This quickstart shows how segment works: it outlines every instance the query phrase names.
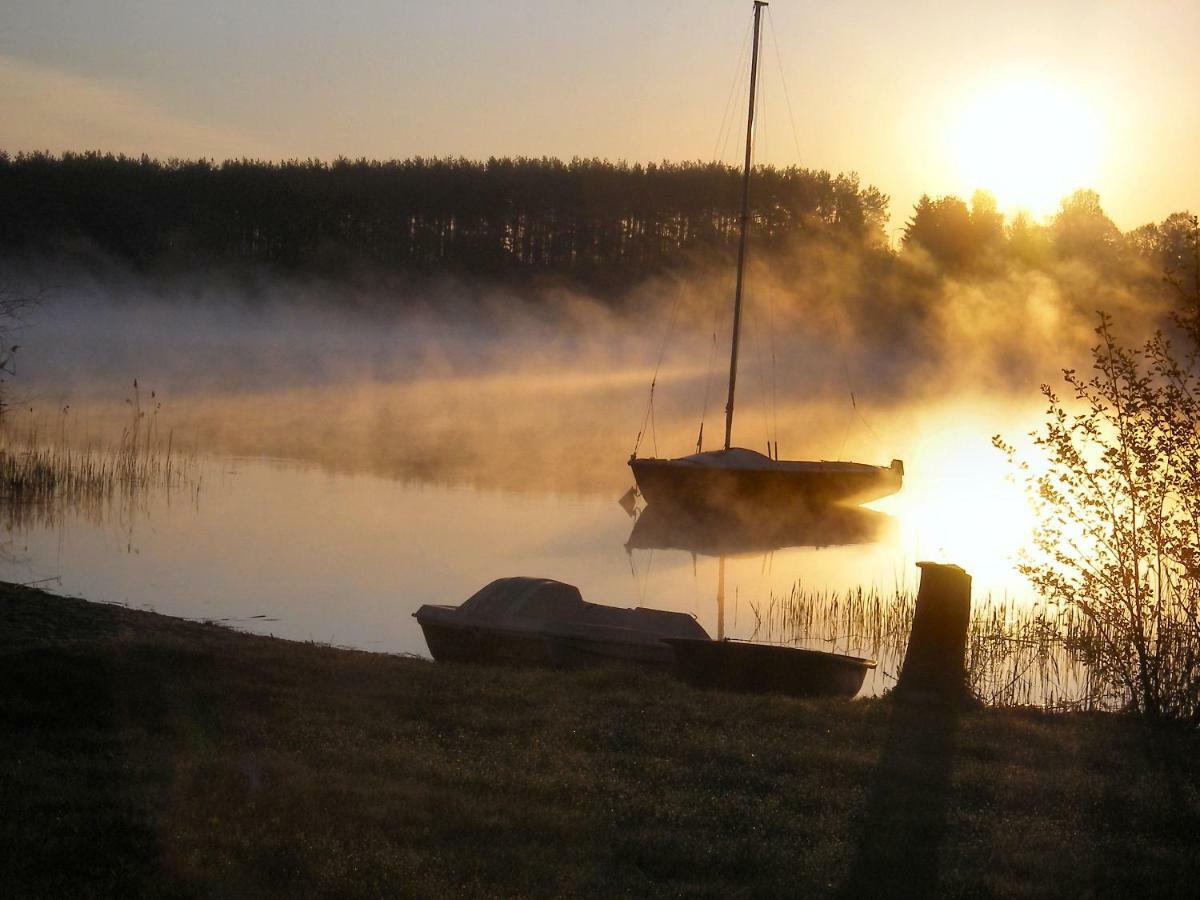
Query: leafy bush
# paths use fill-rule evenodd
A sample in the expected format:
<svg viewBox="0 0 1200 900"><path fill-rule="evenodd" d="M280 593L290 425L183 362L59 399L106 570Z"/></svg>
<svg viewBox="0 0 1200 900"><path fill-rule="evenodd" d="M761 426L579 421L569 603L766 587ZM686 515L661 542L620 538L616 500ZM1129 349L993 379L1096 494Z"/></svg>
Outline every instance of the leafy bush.
<svg viewBox="0 0 1200 900"><path fill-rule="evenodd" d="M1200 380L1197 344L1181 355L1161 332L1137 349L1127 349L1114 337L1111 318L1101 313L1091 378L1067 369L1063 373L1075 402L1065 402L1048 385L1041 388L1049 403L1046 423L1031 435L1043 458L1036 463L1015 460L1013 448L997 436L993 441L1017 463L1038 514L1033 543L1019 567L1046 599L1082 613L1088 626L1073 633L1069 648L1093 672L1095 689L1111 693L1148 718L1200 724Z"/></svg>

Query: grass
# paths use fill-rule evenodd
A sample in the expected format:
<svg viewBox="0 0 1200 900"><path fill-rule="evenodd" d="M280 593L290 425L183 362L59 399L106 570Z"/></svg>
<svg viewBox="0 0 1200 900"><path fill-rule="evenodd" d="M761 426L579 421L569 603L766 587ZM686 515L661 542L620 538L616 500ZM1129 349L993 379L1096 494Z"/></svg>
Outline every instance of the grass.
<svg viewBox="0 0 1200 900"><path fill-rule="evenodd" d="M1149 730L1135 720L1110 714L983 710L954 714L872 700L846 704L698 691L664 677L616 669L567 674L455 666L246 635L211 626L4 585L0 590L0 790L0 877L9 896L75 893L130 896L444 895L1056 895L1187 895L1200 877L1200 753L1195 733Z"/></svg>

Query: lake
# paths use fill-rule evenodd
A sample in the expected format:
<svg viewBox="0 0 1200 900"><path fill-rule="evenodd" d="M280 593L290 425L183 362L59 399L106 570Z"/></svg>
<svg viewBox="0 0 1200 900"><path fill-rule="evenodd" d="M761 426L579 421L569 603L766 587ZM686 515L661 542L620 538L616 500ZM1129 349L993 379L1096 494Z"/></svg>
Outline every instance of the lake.
<svg viewBox="0 0 1200 900"><path fill-rule="evenodd" d="M316 464L270 459L208 456L194 463L199 489L152 490L97 511L66 508L53 517L12 526L0 571L6 581L41 582L61 592L190 618L216 620L253 632L370 650L428 655L412 612L423 603L458 603L493 578L517 574L550 577L578 585L587 600L619 606L641 605L694 614L710 634L772 641L790 638L772 626L772 614L794 589L834 593L857 587L916 589L918 559L956 561L977 575L976 593L1018 593L1021 584L1006 560L1015 536L969 512L971 492L997 491L996 485L943 469L938 492L927 491L919 474L910 476L904 494L878 502L866 528L799 535L810 546L736 552L722 561L711 546L694 553L662 546L660 533L634 534L635 520L617 503L621 493L557 493L456 486L365 473L332 472ZM852 635L826 632L800 645L868 652ZM896 660L886 660L870 689L886 688ZM724 569L724 610L717 604Z"/></svg>
<svg viewBox="0 0 1200 900"><path fill-rule="evenodd" d="M781 384L822 385L801 401L779 402L773 384L749 358L735 441L754 448L778 440L783 458L852 459L885 465L895 456L907 464L904 490L871 506L869 527L809 529L785 548L746 547L722 560L712 547L633 533L636 520L617 502L633 482L625 462L643 420L642 454L682 455L692 451L701 416L715 432L721 409L710 397L715 372L675 361L654 367L658 345L608 313L575 314L570 324L503 317L496 325L429 315L379 323L314 307L274 306L266 313L227 304L109 303L50 320L29 332L23 416L10 416L10 428L67 446L116 441L137 409L158 437L193 455L188 484L175 491L148 490L98 509L63 508L52 516L9 516L0 576L106 602L221 622L249 631L377 651L428 654L412 612L423 603L458 603L495 577L539 575L576 584L590 602L692 612L709 633L881 656L869 693L889 687L899 661L835 615L800 628L785 613L797 596L833 600L858 587L887 596L917 587L919 559L959 563L975 577L975 597L1031 605L1034 601L1012 562L1031 530L1031 513L990 436L1018 439L1037 421L1037 391L1019 395L937 383L917 399L888 396L880 385L870 402L826 381L819 340L793 337L777 373ZM646 421L647 388L657 368L663 389ZM137 388L121 372L140 374Z"/></svg>

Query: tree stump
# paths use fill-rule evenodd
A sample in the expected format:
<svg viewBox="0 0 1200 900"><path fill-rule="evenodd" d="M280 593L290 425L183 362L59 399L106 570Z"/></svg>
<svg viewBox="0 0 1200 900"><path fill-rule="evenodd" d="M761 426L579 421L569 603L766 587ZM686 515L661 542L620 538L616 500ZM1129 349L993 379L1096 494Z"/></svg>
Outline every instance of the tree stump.
<svg viewBox="0 0 1200 900"><path fill-rule="evenodd" d="M971 576L957 565L920 562L921 578L908 647L895 692L901 699L922 699L958 705L972 700L965 669L965 655L970 616Z"/></svg>

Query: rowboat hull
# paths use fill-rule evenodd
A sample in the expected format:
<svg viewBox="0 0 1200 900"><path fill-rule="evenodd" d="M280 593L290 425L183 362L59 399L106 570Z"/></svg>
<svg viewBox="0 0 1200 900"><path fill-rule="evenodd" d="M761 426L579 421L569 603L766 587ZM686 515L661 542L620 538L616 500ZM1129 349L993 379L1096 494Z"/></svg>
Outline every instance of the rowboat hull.
<svg viewBox="0 0 1200 900"><path fill-rule="evenodd" d="M659 640L649 643L583 634L546 632L530 633L494 627L470 627L430 621L426 616L419 622L434 661L557 668L583 668L602 665L623 664L663 671L669 671L674 666L674 656L670 648Z"/></svg>
<svg viewBox="0 0 1200 900"><path fill-rule="evenodd" d="M727 640L665 639L675 653L675 673L694 686L758 693L779 693L792 696L852 698L860 691L868 670L876 667L876 660L810 650Z"/></svg>
<svg viewBox="0 0 1200 900"><path fill-rule="evenodd" d="M444 662L545 666L551 665L548 647L541 635L527 633L509 632L494 628L464 627L453 623L431 621L429 616L416 615L431 655L435 661Z"/></svg>

